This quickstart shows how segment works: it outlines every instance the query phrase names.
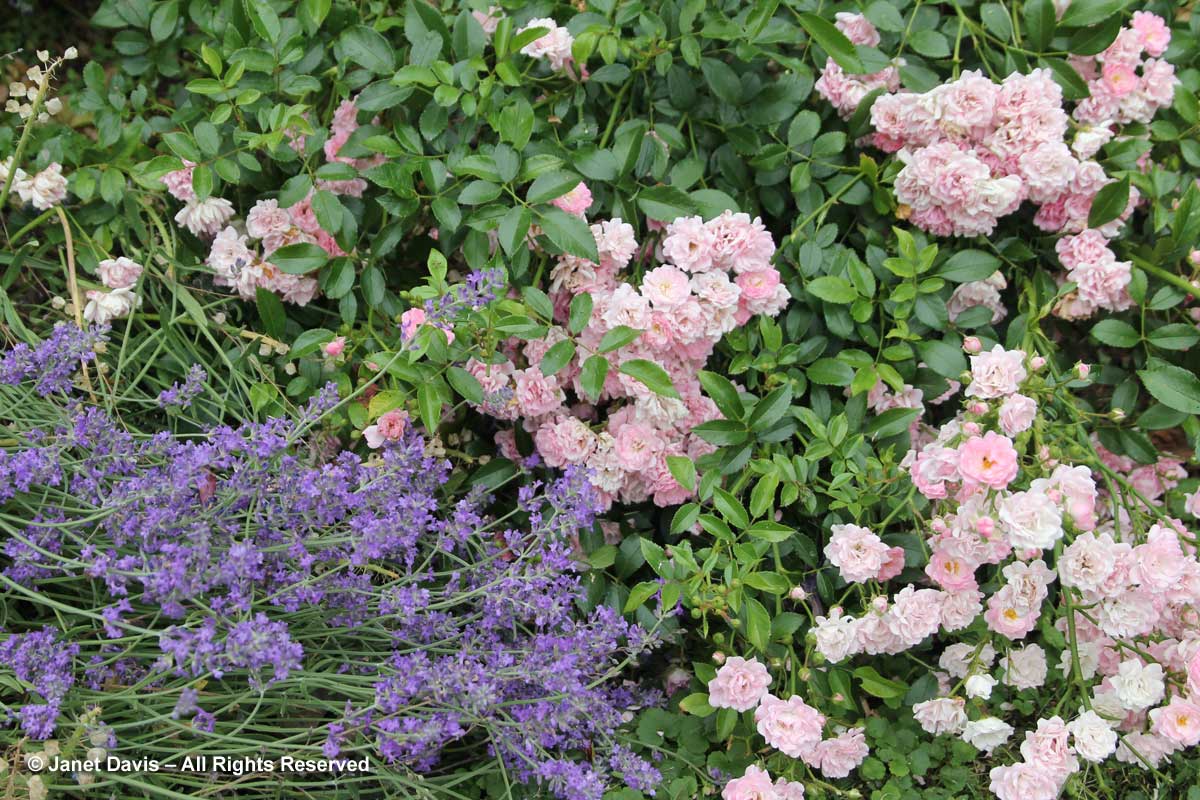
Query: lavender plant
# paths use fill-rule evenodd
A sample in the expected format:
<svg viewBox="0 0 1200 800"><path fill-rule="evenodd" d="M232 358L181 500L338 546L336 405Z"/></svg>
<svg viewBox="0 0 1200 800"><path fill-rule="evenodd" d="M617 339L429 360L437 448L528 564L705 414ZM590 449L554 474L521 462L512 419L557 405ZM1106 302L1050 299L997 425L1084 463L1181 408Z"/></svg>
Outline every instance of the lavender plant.
<svg viewBox="0 0 1200 800"><path fill-rule="evenodd" d="M62 326L41 346L9 352L0 359L0 407L23 410L0 428L0 583L6 596L0 656L0 707L8 725L0 734L15 767L2 780L34 795L52 782L120 789L127 796L189 796L222 776L171 770L33 775L19 757L41 751L82 758L89 748L177 764L183 755L368 760L370 768L290 777L295 788L335 785L354 791L386 790L403 796L464 797L487 785L526 785L560 798L598 798L614 783L652 791L657 771L622 743L621 726L632 710L659 702L656 693L616 680L623 668L656 645L656 637L605 606L585 610L576 554L578 537L591 529L598 504L584 475L569 471L553 482L522 485L500 515L492 512L494 494L479 488L447 493L452 463L433 455L412 429L367 460L355 454L304 447L304 432L316 430L339 401L331 385L294 418L218 427L189 436L131 430L115 416L64 391L81 363L90 360L97 335ZM260 769L236 778L237 797L272 796L278 778ZM162 402L177 405L198 391L204 377L197 371Z"/></svg>

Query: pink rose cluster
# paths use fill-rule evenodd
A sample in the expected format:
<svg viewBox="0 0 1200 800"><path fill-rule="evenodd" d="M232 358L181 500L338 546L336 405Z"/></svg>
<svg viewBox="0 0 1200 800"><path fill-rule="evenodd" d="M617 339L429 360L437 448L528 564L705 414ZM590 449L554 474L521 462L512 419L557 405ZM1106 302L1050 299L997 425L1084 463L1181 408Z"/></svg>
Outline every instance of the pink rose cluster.
<svg viewBox="0 0 1200 800"><path fill-rule="evenodd" d="M868 94L881 88L889 92L896 92L900 86L899 66L903 65L903 59L897 59L896 63L876 73L865 75L848 75L832 58L828 58L824 68L814 87L819 94L834 106L843 118L849 118ZM835 26L854 44L873 47L879 44L880 37L876 27L863 15L839 11L835 16Z"/></svg>
<svg viewBox="0 0 1200 800"><path fill-rule="evenodd" d="M213 239L206 263L214 272L216 285L234 288L243 299L253 299L258 288L274 292L287 301L303 306L312 300L318 289L316 279L285 273L269 261L271 254L283 246L300 243L316 244L332 256L346 255L332 235L321 228L312 206L313 193L288 208L280 208L276 199L259 200L251 209L243 225L228 225L235 213L232 204L220 197L198 201L192 188L193 163L185 161L185 168L164 175L162 181L171 195L186 204L175 218L195 235ZM365 159L352 159L338 154L358 126L355 100L344 100L336 111L323 152L330 162L348 163L362 172L383 162L382 156ZM360 197L368 184L362 178L335 181L318 180L317 188L338 195ZM249 240L258 240L259 247L252 246Z"/></svg>
<svg viewBox="0 0 1200 800"><path fill-rule="evenodd" d="M1075 141L1075 149L1088 157L1113 135L1113 125L1134 122L1148 124L1158 110L1172 104L1177 80L1173 65L1161 58L1170 44L1171 34L1165 20L1153 13L1141 11L1134 13L1129 26L1122 29L1114 41L1107 49L1095 56L1071 56L1068 63L1087 81L1090 96L1080 101L1073 114L1076 120L1084 125Z"/></svg>
<svg viewBox="0 0 1200 800"><path fill-rule="evenodd" d="M768 669L755 658L732 657L726 660L709 684L709 703L715 708L728 708L740 712L753 710L756 729L768 745L793 758L797 758L831 778L845 778L870 754L863 731L860 727L839 731L825 738L826 719L818 710L809 705L797 694L784 701L769 692L771 680ZM781 780L772 783L766 772L752 765L742 777L729 782L721 795L726 800L742 800L746 798L788 798L805 796L802 784Z"/></svg>
<svg viewBox="0 0 1200 800"><path fill-rule="evenodd" d="M1161 510L1167 496L1187 474L1180 462L1168 457L1144 466L1092 444L1109 477L1102 484L1123 486L1121 498L1105 493L1089 466L1060 463L1044 446L1024 459L1037 418L1043 360L997 346L972 356L964 410L904 459L915 488L935 504L928 534L926 575L935 588L904 587L894 597L874 596L862 618L847 616L839 606L815 620L815 647L828 661L838 662L862 653L898 653L930 637L960 632L939 645L938 697L913 706L915 720L930 734L958 736L988 754L1014 736L1010 693L1082 684L1089 695L1075 714L1038 719L1023 735L1019 761L991 769L991 791L1001 800L1047 800L1058 797L1082 761L1099 764L1110 758L1142 768L1158 765L1171 754L1200 743L1200 632L1195 611L1200 602L1200 567L1193 533ZM883 581L871 573L882 561L883 543L863 528L846 526L834 531L825 553L848 581ZM1060 645L1028 640L1048 625L1058 630ZM1072 680L1049 679L1051 669ZM1150 525L1134 520L1134 514L1152 518ZM1189 497L1184 506L1200 506Z"/></svg>
<svg viewBox="0 0 1200 800"><path fill-rule="evenodd" d="M1096 193L1111 181L1097 162L1078 158L1065 143L1069 118L1063 107L1062 91L1047 69L1037 69L1026 76L1015 72L998 84L974 70L924 93L899 93L878 97L871 110L875 145L888 152L896 152L904 165L894 182L898 201L911 209L911 221L919 227L940 236L991 235L998 219L1012 213L1026 200L1040 206L1034 222L1047 231L1082 231ZM1127 218L1138 198L1133 192L1121 219ZM1121 224L1115 219L1104 232L1114 236Z"/></svg>
<svg viewBox="0 0 1200 800"><path fill-rule="evenodd" d="M1054 309L1055 315L1068 319L1088 318L1098 310L1121 311L1131 308L1135 303L1127 290L1132 277L1132 264L1127 261L1118 261L1101 231L1088 229L1076 235L1063 236L1055 245L1060 261L1068 271L1064 278L1059 279L1060 284L1067 281L1075 283L1077 288L1060 298Z"/></svg>
<svg viewBox="0 0 1200 800"><path fill-rule="evenodd" d="M1095 57L1072 56L1070 63L1088 82L1091 96L1077 104L1073 112L1077 130L1068 142L1069 122L1061 91L1048 69L1037 69L1027 75L1014 73L998 84L974 70L924 93L900 92L883 80L868 85L845 77L832 61L816 87L843 115L851 114L868 91L886 85L887 93L872 104L873 144L887 152L896 152L904 165L895 180L896 197L914 225L939 236L991 235L999 218L1015 212L1027 199L1038 207L1033 221L1043 230L1071 234L1058 249L1067 272L1059 283L1074 282L1079 287L1060 300L1054 313L1072 319L1089 316L1099 310L1121 311L1132 305L1126 290L1131 277L1130 262L1118 261L1102 240L1116 236L1140 200L1135 187L1122 214L1093 232L1087 229L1090 210L1098 191L1112 181L1093 157L1115 134L1117 125L1133 122L1149 123L1158 109L1171 105L1177 80L1173 66L1161 58L1171 39L1165 20L1149 12L1137 12L1110 47ZM959 287L951 301L951 317L974 304L992 308L995 322L1004 317L997 287L979 282ZM878 33L862 15L839 13L837 25L855 44L877 45Z"/></svg>
<svg viewBox="0 0 1200 800"><path fill-rule="evenodd" d="M564 254L551 271L550 295L558 322L566 322L572 299L587 292L593 301L590 320L574 340L575 356L554 374L545 375L540 365L553 346L572 337L565 328L555 325L544 338L531 341L512 340L493 364L473 360L466 366L485 388L484 412L502 419L521 419L543 462L554 468L577 464L587 469L604 503L651 500L661 507L682 503L691 494L674 479L667 464L669 455L696 458L713 451L712 446L690 432L699 424L721 417L714 403L702 394L697 375L722 336L757 314L778 315L790 298L770 260L776 246L759 219L728 211L706 222L699 217L679 218L665 227L658 249L666 263L645 270L639 288L627 282L621 274L640 251L648 255L654 248L640 248L631 225L615 218L591 225L600 259L598 263ZM624 327L637 332L630 342L603 355L611 365L596 402L588 402L582 385L584 361L599 351L603 337ZM666 372L680 397L657 395L642 382L620 371L621 365L635 359L653 362ZM503 454L516 457L513 432L504 432L498 441Z"/></svg>

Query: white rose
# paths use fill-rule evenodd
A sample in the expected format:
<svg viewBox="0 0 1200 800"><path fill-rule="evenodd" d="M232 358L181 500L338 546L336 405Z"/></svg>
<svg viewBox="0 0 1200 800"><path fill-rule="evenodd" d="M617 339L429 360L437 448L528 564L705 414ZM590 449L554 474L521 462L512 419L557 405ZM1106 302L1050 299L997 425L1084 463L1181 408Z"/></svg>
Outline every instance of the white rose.
<svg viewBox="0 0 1200 800"><path fill-rule="evenodd" d="M965 682L964 688L968 697L975 699L989 699L993 689L997 682L995 678L987 674L977 674L969 677Z"/></svg>
<svg viewBox="0 0 1200 800"><path fill-rule="evenodd" d="M1038 644L1031 644L1022 648L1010 650L1008 654L1000 660L1000 666L1003 671L1004 682L1018 689L1027 689L1040 687L1044 684L1047 674L1047 661L1043 650Z"/></svg>
<svg viewBox="0 0 1200 800"><path fill-rule="evenodd" d="M944 733L956 734L962 731L967 722L966 714L964 709L965 701L961 698L939 698L913 705L914 717L926 732L936 735Z"/></svg>
<svg viewBox="0 0 1200 800"><path fill-rule="evenodd" d="M1012 726L996 718L990 717L967 722L962 734L963 740L985 753L989 753L1007 741L1013 732Z"/></svg>
<svg viewBox="0 0 1200 800"><path fill-rule="evenodd" d="M111 320L125 317L136 308L140 306L141 298L126 287L107 292L93 291L87 292L88 302L83 312L83 316L86 321L99 325L108 324Z"/></svg>
<svg viewBox="0 0 1200 800"><path fill-rule="evenodd" d="M998 515L1002 527L1014 549L1050 549L1063 536L1062 517L1057 505L1044 493L1032 491L1013 493L1000 502Z"/></svg>
<svg viewBox="0 0 1200 800"><path fill-rule="evenodd" d="M1101 763L1116 750L1118 736L1108 722L1094 711L1089 710L1082 713L1067 726L1071 733L1076 753L1080 758L1095 763Z"/></svg>
<svg viewBox="0 0 1200 800"><path fill-rule="evenodd" d="M1111 683L1124 709L1132 711L1141 711L1159 702L1164 696L1165 689L1162 666L1156 663L1144 665L1133 659L1121 662L1117 675L1111 678Z"/></svg>

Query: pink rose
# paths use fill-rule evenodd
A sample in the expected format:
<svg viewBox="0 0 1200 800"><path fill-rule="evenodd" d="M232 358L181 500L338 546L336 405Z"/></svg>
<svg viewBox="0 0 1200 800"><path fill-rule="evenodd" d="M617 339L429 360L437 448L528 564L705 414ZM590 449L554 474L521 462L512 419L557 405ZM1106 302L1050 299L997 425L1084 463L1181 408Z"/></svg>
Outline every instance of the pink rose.
<svg viewBox="0 0 1200 800"><path fill-rule="evenodd" d="M749 765L742 777L734 779L728 782L722 791L722 800L776 800L778 795L768 773L755 765Z"/></svg>
<svg viewBox="0 0 1200 800"><path fill-rule="evenodd" d="M1175 696L1168 705L1150 711L1154 732L1184 747L1192 747L1200 742L1200 706Z"/></svg>
<svg viewBox="0 0 1200 800"><path fill-rule="evenodd" d="M1060 786L1068 776L1079 769L1078 760L1068 742L1069 731L1063 720L1057 716L1046 719L1039 719L1036 731L1027 731L1025 740L1020 747L1022 755L1028 763L1048 772Z"/></svg>
<svg viewBox="0 0 1200 800"><path fill-rule="evenodd" d="M638 423L622 425L615 435L615 451L623 469L632 472L642 472L648 470L665 448L665 442L659 431L647 425Z"/></svg>
<svg viewBox="0 0 1200 800"><path fill-rule="evenodd" d="M852 728L833 738L823 740L813 748L813 752L807 762L816 767L826 776L832 778L843 778L848 776L852 770L859 766L869 753L869 748L866 743L863 728Z"/></svg>
<svg viewBox="0 0 1200 800"><path fill-rule="evenodd" d="M641 288L642 295L648 299L655 310L668 310L678 307L690 297L690 284L688 276L678 268L667 265L663 265L645 273Z"/></svg>
<svg viewBox="0 0 1200 800"><path fill-rule="evenodd" d="M583 218L587 209L592 205L593 199L592 193L584 182L580 182L577 186L565 194L553 200L551 204L570 214Z"/></svg>
<svg viewBox="0 0 1200 800"><path fill-rule="evenodd" d="M1059 785L1052 774L1040 766L1023 762L1019 762L1011 765L992 768L990 788L999 800L1054 800L1059 795Z"/></svg>
<svg viewBox="0 0 1200 800"><path fill-rule="evenodd" d="M530 367L513 373L516 381L515 396L523 416L534 417L549 413L559 407L565 400L565 395L554 379L544 375L539 367Z"/></svg>
<svg viewBox="0 0 1200 800"><path fill-rule="evenodd" d="M970 438L958 448L959 459L958 470L966 481L996 489L1004 489L1018 474L1018 459L1017 452L1008 438L990 431L982 437L976 436Z"/></svg>
<svg viewBox="0 0 1200 800"><path fill-rule="evenodd" d="M1005 398L1000 408L999 415L1000 426L1006 435L1012 437L1030 428L1036 415L1037 409L1037 402L1023 394L1014 394Z"/></svg>
<svg viewBox="0 0 1200 800"><path fill-rule="evenodd" d="M747 711L755 707L767 693L771 682L771 678L766 667L753 658L730 657L721 667L708 686L709 694L709 703L715 708L730 708L739 712Z"/></svg>
<svg viewBox="0 0 1200 800"><path fill-rule="evenodd" d="M390 441L394 442L401 439L409 423L409 416L405 411L397 409L387 412L380 417L374 425L369 426L363 430L363 435L369 447L373 449L379 448L386 442Z"/></svg>
<svg viewBox="0 0 1200 800"><path fill-rule="evenodd" d="M742 296L749 301L769 299L775 292L775 288L780 285L780 276L777 270L769 268L767 269L740 273L734 281L741 290Z"/></svg>
<svg viewBox="0 0 1200 800"><path fill-rule="evenodd" d="M415 335L417 330L426 320L426 312L421 308L412 308L405 311L401 316L401 336L404 341L410 339Z"/></svg>
<svg viewBox="0 0 1200 800"><path fill-rule="evenodd" d="M831 526L830 538L824 549L825 556L838 568L841 575L846 582L859 583L874 579L891 556L889 547L875 534L865 528L852 524Z"/></svg>
<svg viewBox="0 0 1200 800"><path fill-rule="evenodd" d="M762 698L754 716L758 731L769 745L794 758L798 758L807 753L822 739L822 731L825 721L825 717L796 694L785 701L766 693Z"/></svg>
<svg viewBox="0 0 1200 800"><path fill-rule="evenodd" d="M143 267L139 264L126 257L119 257L115 259L108 259L100 261L97 267L97 271L103 285L111 289L131 288L143 272Z"/></svg>
<svg viewBox="0 0 1200 800"><path fill-rule="evenodd" d="M1028 376L1024 365L1025 353L1019 350L1007 351L998 343L991 351L971 357L971 367L972 379L965 393L969 397L979 397L985 399L991 399L1015 393L1019 390L1019 384Z"/></svg>
<svg viewBox="0 0 1200 800"><path fill-rule="evenodd" d="M925 572L930 578L947 591L953 592L974 589L978 586L974 573L978 565L970 562L959 555L950 553L939 549L933 553L927 566Z"/></svg>
<svg viewBox="0 0 1200 800"><path fill-rule="evenodd" d="M345 336L339 336L325 345L323 349L325 354L330 357L335 358L343 354L346 343Z"/></svg>
<svg viewBox="0 0 1200 800"><path fill-rule="evenodd" d="M1133 14L1130 26L1140 37L1141 45L1151 57L1158 58L1164 53L1169 45L1171 37L1171 32L1165 21L1157 15L1150 12L1138 11Z"/></svg>
<svg viewBox="0 0 1200 800"><path fill-rule="evenodd" d="M677 267L688 272L703 272L712 268L714 251L716 242L713 234L705 225L699 216L679 218L667 226L667 234L662 244L663 256Z"/></svg>

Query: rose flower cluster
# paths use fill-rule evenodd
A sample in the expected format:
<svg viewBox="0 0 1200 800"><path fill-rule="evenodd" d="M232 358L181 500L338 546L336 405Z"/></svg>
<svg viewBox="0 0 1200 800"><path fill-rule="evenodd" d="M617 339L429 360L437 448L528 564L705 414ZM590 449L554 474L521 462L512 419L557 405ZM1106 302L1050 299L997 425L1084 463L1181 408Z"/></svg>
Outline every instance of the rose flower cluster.
<svg viewBox="0 0 1200 800"><path fill-rule="evenodd" d="M715 708L726 708L741 712L753 709L756 728L768 745L789 756L800 760L830 778L845 778L866 758L869 752L862 727L842 730L829 737L823 736L827 718L796 694L784 700L770 694L771 677L766 667L753 658L732 657L726 660L708 686L708 702ZM723 800L803 800L806 791L802 783L779 778L773 783L767 772L752 764L741 777L730 781L723 789Z"/></svg>
<svg viewBox="0 0 1200 800"><path fill-rule="evenodd" d="M1127 291L1132 265L1116 259L1105 240L1117 235L1140 198L1133 186L1123 213L1092 232L1087 223L1097 192L1114 181L1092 157L1114 135L1117 124L1150 121L1157 110L1171 104L1177 80L1172 64L1159 59L1170 42L1170 33L1161 17L1139 11L1110 47L1095 57L1072 57L1070 63L1087 81L1092 96L1078 103L1073 113L1078 126L1068 145L1070 122L1061 89L1047 69L1036 69L1026 76L1015 72L998 84L975 70L923 93L903 92L880 95L871 106L872 144L888 153L895 152L904 164L894 183L902 214L918 227L939 236L991 235L999 218L1014 213L1026 200L1038 206L1034 221L1044 231L1068 234L1057 248L1067 273L1059 280L1077 285L1060 302L1054 312L1066 318L1088 317L1100 309L1120 311L1132 305ZM851 113L870 90L879 86L867 83L854 93L837 87L846 80L831 62L816 88L844 114ZM855 44L876 45L880 35L862 15L838 14L838 26Z"/></svg>
<svg viewBox="0 0 1200 800"><path fill-rule="evenodd" d="M254 299L258 287L277 293L286 301L303 306L312 300L319 288L315 279L285 272L269 261L271 255L282 246L305 243L318 245L332 257L347 255L331 235L321 227L313 208L313 192L289 208L281 208L277 199L258 200L248 213L244 225L227 225L235 214L233 205L227 199L212 197L200 200L193 191L192 180L195 164L185 160L185 168L164 175L162 180L168 191L185 205L175 217L176 222L198 237L211 238L212 244L206 262L215 274L216 285L234 288L243 299ZM341 150L359 125L355 100L345 100L336 110L323 151L327 161L348 164L362 172L384 161L381 155L368 159L355 159L340 155ZM361 197L367 186L366 180L355 178L348 180L318 180L316 188L337 195ZM306 137L296 133L290 140L293 147L303 149ZM251 239L258 240L261 253L249 244Z"/></svg>
<svg viewBox="0 0 1200 800"><path fill-rule="evenodd" d="M676 482L668 467L667 456L700 457L714 448L690 432L697 425L721 416L714 403L702 394L697 375L722 336L757 314L778 315L790 298L770 260L776 247L759 219L728 211L706 222L699 217L680 218L666 226L657 249L663 264L645 271L639 288L627 282L622 274L640 250L631 225L617 218L591 225L600 257L598 264L569 254L560 257L550 276L556 320L565 324L573 298L586 293L592 300L590 319L574 340L575 354L561 369L546 375L541 363L553 346L570 338L568 330L555 324L544 338L528 341L511 340L495 363L472 360L467 366L488 394L482 410L499 419L521 420L543 461L550 466L582 465L588 469L604 503L652 501L663 507L683 502L691 493ZM598 397L588 399L584 386L584 362L599 352L606 335L624 333L632 340L603 354L610 364ZM659 395L619 367L633 360L650 361L666 372L680 397ZM514 431L503 431L498 438L503 453L518 458Z"/></svg>
<svg viewBox="0 0 1200 800"><path fill-rule="evenodd" d="M1021 760L991 770L991 789L1000 800L1047 800L1057 797L1082 760L1100 764L1109 757L1141 767L1155 767L1169 754L1200 743L1200 646L1195 609L1200 600L1200 568L1193 536L1181 521L1164 516L1156 506L1184 475L1180 462L1168 459L1140 467L1097 446L1099 471L1054 459L1049 445L1032 442L1039 404L1034 398L1047 390L1045 359L998 346L972 357L964 411L909 453L904 462L916 489L935 504L926 545L928 587L908 585L890 597L876 587L899 574L904 560L876 534L857 525L834 526L825 553L845 581L876 590L864 614L854 618L838 607L816 618L815 647L829 663L861 655L896 654L939 636L941 649L938 696L912 707L915 718L929 734L958 736L987 754L1009 741L1021 723L1009 702L1017 693L1056 684L1065 695L1053 714L1030 721L1019 748ZM1081 364L1073 376L1086 378L1089 370Z"/></svg>

